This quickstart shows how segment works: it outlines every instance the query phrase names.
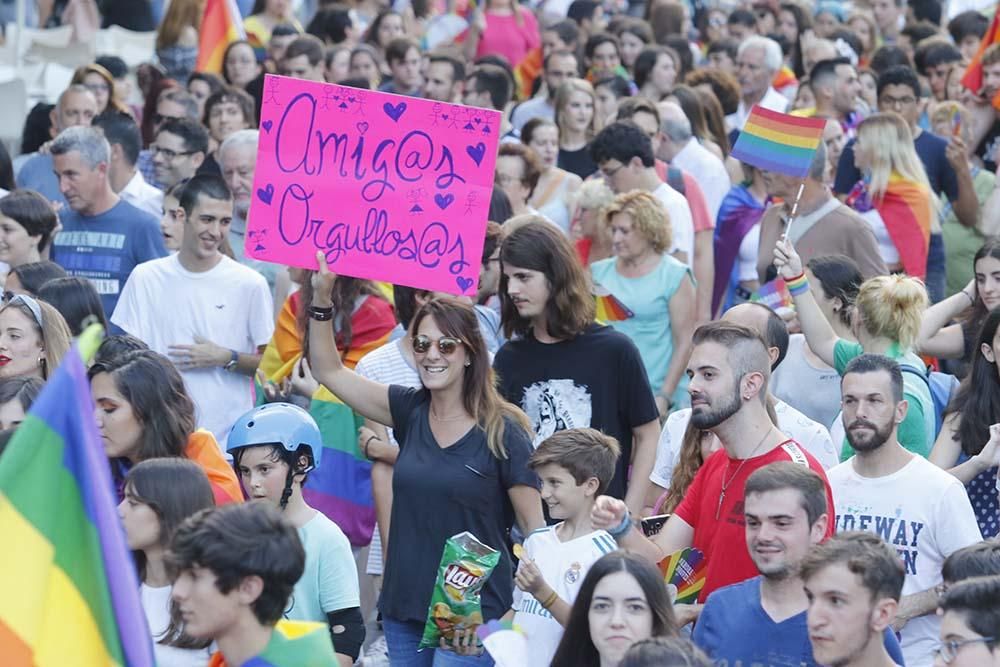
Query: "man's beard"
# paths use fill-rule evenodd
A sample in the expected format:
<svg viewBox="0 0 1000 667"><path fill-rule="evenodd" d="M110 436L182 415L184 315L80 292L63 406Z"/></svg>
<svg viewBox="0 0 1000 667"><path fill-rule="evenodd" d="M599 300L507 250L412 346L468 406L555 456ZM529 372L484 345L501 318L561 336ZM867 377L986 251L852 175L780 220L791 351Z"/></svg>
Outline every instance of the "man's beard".
<svg viewBox="0 0 1000 667"><path fill-rule="evenodd" d="M729 400L714 408L711 403L692 409L690 420L695 427L704 430L714 428L738 412L742 406L742 398L737 384Z"/></svg>
<svg viewBox="0 0 1000 667"><path fill-rule="evenodd" d="M881 447L891 436L894 424L891 420L881 428L876 424L870 421L861 419L857 419L849 426L845 424L845 430L848 441L854 450L860 452L866 452L873 451ZM871 429L862 433L853 431L852 426L863 425Z"/></svg>

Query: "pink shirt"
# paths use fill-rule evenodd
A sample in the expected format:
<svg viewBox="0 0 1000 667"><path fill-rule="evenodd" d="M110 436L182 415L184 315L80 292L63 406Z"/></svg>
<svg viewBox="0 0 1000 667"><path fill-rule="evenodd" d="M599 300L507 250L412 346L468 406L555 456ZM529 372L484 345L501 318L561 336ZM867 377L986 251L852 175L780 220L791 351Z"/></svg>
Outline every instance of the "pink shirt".
<svg viewBox="0 0 1000 667"><path fill-rule="evenodd" d="M529 10L518 9L522 20L520 26L515 15L500 15L487 11L486 16L487 27L479 40L476 57L488 54L498 54L504 56L512 66L517 66L530 50L540 46L540 34L536 18Z"/></svg>

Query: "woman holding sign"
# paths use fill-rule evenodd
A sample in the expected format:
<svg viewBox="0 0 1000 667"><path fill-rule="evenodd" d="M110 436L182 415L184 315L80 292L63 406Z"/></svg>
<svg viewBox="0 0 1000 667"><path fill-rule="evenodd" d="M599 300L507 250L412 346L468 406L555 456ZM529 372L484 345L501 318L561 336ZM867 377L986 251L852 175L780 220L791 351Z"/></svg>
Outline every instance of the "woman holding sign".
<svg viewBox="0 0 1000 667"><path fill-rule="evenodd" d="M444 649L417 652L445 540L466 530L502 554L500 562L482 590L483 619L500 618L512 604L513 570L506 544L507 518L512 512L525 535L544 524L536 478L526 465L531 452L528 419L519 409L500 398L473 308L452 298L435 299L422 306L412 320L409 333L422 386L415 389L380 384L362 377L342 365L329 322L338 315L329 296L339 278L329 270L322 252L317 254L320 270L313 278L313 294L309 311L310 362L316 379L361 415L392 428L401 448L394 467L393 494L387 563L380 604L391 664L409 666L493 664L488 656L466 657Z"/></svg>

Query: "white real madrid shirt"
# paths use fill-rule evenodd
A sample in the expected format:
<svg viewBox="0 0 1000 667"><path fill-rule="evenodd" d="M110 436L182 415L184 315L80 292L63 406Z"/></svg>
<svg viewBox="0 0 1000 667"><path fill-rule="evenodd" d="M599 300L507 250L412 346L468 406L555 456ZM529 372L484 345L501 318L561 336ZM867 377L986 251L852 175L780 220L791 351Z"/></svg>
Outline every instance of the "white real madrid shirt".
<svg viewBox="0 0 1000 667"><path fill-rule="evenodd" d="M572 605L579 591L582 580L594 562L607 553L617 550L617 543L605 530L599 530L563 543L555 531L560 524L539 529L530 534L523 544L522 560L533 560L545 581L559 596L562 600ZM523 630L532 649L527 667L546 667L550 665L563 633L563 628L545 608L531 595L515 587L512 607L516 612L513 622Z"/></svg>

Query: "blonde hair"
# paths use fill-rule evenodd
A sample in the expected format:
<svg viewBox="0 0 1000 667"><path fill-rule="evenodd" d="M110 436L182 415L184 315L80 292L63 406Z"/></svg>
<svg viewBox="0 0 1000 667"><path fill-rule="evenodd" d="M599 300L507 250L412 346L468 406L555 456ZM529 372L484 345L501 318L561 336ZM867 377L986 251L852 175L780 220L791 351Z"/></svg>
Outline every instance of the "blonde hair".
<svg viewBox="0 0 1000 667"><path fill-rule="evenodd" d="M581 92L590 96L594 110L590 126L587 131L587 137L588 141L594 137L600 129L598 121L596 94L592 85L586 79L572 78L565 81L557 90L554 103L555 111L555 118L559 131L560 143L564 138L564 125L563 114L569 103L571 95L575 92Z"/></svg>
<svg viewBox="0 0 1000 667"><path fill-rule="evenodd" d="M0 313L8 309L15 309L22 313L32 324L41 341L43 352L42 378L46 380L50 378L72 345L72 336L69 327L60 312L52 304L30 296L39 307L43 326L39 324L30 307L23 302L15 301L4 304L0 309Z"/></svg>
<svg viewBox="0 0 1000 667"><path fill-rule="evenodd" d="M856 312L860 316L862 325L869 334L896 342L904 349L912 348L917 339L924 311L929 307L929 300L922 280L900 274L885 276L877 276L866 281L861 285L855 302Z"/></svg>
<svg viewBox="0 0 1000 667"><path fill-rule="evenodd" d="M586 179L572 197L572 205L580 209L601 209L608 205L613 201L615 196L613 192L606 183L604 179Z"/></svg>
<svg viewBox="0 0 1000 667"><path fill-rule="evenodd" d="M914 146L914 139L908 124L902 117L893 112L881 112L868 117L859 125L857 142L870 157L871 177L869 192L873 199L881 199L887 192L891 179L894 175L918 184L926 191L932 217L937 214L937 201L933 194L926 172Z"/></svg>
<svg viewBox="0 0 1000 667"><path fill-rule="evenodd" d="M617 195L614 199L602 212L603 223L610 227L612 219L615 215L626 214L630 216L633 230L641 232L656 254L664 254L672 245L672 230L668 212L660 201L647 191L635 190Z"/></svg>

